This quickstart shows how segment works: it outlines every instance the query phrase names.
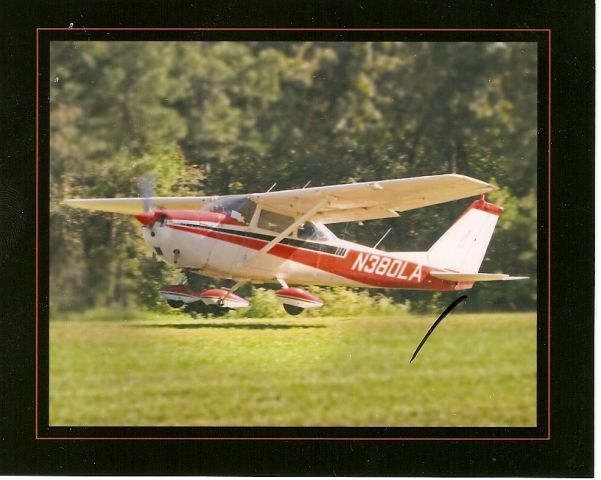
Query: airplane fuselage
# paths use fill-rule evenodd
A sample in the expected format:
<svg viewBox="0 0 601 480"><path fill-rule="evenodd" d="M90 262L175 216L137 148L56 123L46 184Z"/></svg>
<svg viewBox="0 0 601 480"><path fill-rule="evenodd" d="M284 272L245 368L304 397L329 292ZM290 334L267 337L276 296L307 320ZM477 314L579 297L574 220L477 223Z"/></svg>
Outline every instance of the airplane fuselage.
<svg viewBox="0 0 601 480"><path fill-rule="evenodd" d="M274 244L258 261L250 261L257 253L276 237L277 233L249 227L227 216L210 212L181 210L177 211L163 211L161 220L143 228L145 241L161 259L180 268L187 269L212 277L245 280L255 283L271 283L283 281L291 285L311 285L434 290L454 291L472 287L472 282L456 282L430 277L430 271L442 270L427 264L427 252L386 252L333 237L320 240L307 240L291 235Z"/></svg>

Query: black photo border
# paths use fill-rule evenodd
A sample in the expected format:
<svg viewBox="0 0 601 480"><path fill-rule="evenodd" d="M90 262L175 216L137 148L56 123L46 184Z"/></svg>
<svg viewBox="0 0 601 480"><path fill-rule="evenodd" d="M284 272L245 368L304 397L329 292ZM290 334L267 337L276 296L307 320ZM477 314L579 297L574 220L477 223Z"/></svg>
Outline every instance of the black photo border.
<svg viewBox="0 0 601 480"><path fill-rule="evenodd" d="M0 474L116 474L298 475L591 476L593 471L593 366L594 134L594 4L588 0L569 5L556 0L523 4L459 1L452 4L431 1L363 2L343 8L308 3L294 10L275 2L234 2L212 6L176 2L168 5L157 0L118 2L109 0L89 6L75 0L66 0L61 5L48 1L3 6L7 28L1 51L5 69L0 75L3 98L1 117L5 142L0 159L0 177L21 194L23 209L16 214L26 227L18 231L20 241L0 252L4 279L1 295L0 352ZM426 440L385 438L309 440L296 436L250 440L224 438L220 427L219 439L144 439L132 431L120 440L109 435L85 439L82 429L47 430L47 420L38 412L39 392L48 387L38 366L48 342L44 330L48 309L47 289L37 279L48 275L47 166L41 159L48 144L47 133L38 127L44 121L43 70L37 60L52 28L65 29L71 22L75 26L66 34L88 40L98 35L91 28L197 27L220 28L218 37L243 40L254 31L235 27L274 27L271 38L299 26L305 39L322 40L313 27L330 28L331 35L343 37L346 30L373 40L401 29L427 40L441 30L454 35L468 29L474 37L492 29L501 33L522 30L548 36L549 102L539 106L539 118L548 111L547 124L539 124L539 151L550 152L548 170L539 175L539 219L539 252L551 252L538 260L539 303L543 292L547 305L539 305L539 346L544 345L546 356L538 357L538 369L551 374L537 381L545 387L547 411L538 413L538 428L519 439L500 436L488 441L463 435L433 436ZM541 307L550 316L549 329L540 333ZM3 228L11 228L11 216L3 216ZM142 38L142 29L132 35Z"/></svg>

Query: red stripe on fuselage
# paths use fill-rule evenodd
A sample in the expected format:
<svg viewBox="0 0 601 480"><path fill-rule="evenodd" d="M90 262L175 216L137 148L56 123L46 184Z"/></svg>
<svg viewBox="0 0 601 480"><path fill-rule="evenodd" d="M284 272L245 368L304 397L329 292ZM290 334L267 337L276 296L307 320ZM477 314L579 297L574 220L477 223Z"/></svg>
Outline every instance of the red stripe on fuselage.
<svg viewBox="0 0 601 480"><path fill-rule="evenodd" d="M439 290L455 290L455 283L434 278L429 275L431 269L425 265L421 266L422 270L419 282L417 279L407 280L419 265L412 262L402 261L406 265L401 273L405 278L390 277L385 274L369 273L364 271L351 269L360 254L374 257L370 262L378 262L383 258L389 258L391 262L398 259L384 255L350 250L344 258L278 243L269 250L268 254L299 263L373 287L387 288ZM200 226L196 227L168 224L169 228L208 237L256 250L260 249L269 242L262 240L243 236L243 232L232 231L232 233L219 232L204 228Z"/></svg>

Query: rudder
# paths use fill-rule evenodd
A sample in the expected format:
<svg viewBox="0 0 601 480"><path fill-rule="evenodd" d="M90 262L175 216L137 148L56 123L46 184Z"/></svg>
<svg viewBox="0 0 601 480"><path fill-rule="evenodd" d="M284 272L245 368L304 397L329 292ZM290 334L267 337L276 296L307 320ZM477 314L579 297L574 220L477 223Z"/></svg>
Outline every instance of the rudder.
<svg viewBox="0 0 601 480"><path fill-rule="evenodd" d="M440 237L428 251L428 261L431 266L466 273L477 273L483 260L498 219L503 211L503 207L487 202L483 197L473 202L470 206L448 230Z"/></svg>

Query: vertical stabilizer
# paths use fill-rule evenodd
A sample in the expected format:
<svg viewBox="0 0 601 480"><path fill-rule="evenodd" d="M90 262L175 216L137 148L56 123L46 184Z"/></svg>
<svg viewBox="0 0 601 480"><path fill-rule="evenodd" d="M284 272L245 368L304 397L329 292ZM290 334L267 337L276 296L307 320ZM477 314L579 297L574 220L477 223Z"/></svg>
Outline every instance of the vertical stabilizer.
<svg viewBox="0 0 601 480"><path fill-rule="evenodd" d="M431 266L463 273L477 273L483 260L498 219L504 210L500 206L486 202L484 196L473 202L457 221L448 229L428 251L428 261Z"/></svg>

